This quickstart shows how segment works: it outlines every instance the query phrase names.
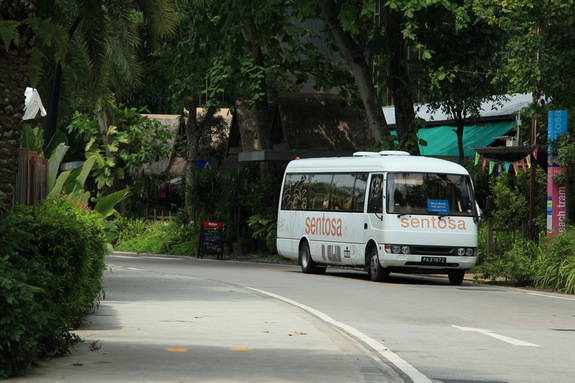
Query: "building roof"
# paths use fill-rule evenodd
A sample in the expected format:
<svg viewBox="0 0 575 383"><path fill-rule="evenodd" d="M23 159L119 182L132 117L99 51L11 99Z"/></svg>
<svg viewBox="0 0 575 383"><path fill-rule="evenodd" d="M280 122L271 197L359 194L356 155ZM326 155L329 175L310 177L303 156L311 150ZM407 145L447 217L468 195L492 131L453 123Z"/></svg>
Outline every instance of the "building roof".
<svg viewBox="0 0 575 383"><path fill-rule="evenodd" d="M355 110L341 97L333 94L291 93L286 92L279 95L277 101L272 124L272 130L275 144L285 143L290 150L313 149L331 151L354 151L365 147L373 142L370 136L365 117Z"/></svg>
<svg viewBox="0 0 575 383"><path fill-rule="evenodd" d="M533 94L512 94L507 96L508 99L500 102L495 102L491 101L482 103L480 117L481 120L507 120L513 117L513 114L527 106L533 102ZM440 110L430 111L429 104L418 104L414 106L416 117L422 118L426 121L428 126L433 124L442 125L453 123L453 121L447 114ZM389 126L396 126L394 106L383 107L386 120Z"/></svg>
<svg viewBox="0 0 575 383"><path fill-rule="evenodd" d="M228 155L239 153L239 161L286 161L298 157L309 157L328 156L349 154L369 146L373 143L364 117L350 106L343 97L332 94L304 93L281 92L278 96L273 114L271 128L273 149L261 150L254 145L254 122L253 117L243 104L236 105L236 110L228 147Z"/></svg>

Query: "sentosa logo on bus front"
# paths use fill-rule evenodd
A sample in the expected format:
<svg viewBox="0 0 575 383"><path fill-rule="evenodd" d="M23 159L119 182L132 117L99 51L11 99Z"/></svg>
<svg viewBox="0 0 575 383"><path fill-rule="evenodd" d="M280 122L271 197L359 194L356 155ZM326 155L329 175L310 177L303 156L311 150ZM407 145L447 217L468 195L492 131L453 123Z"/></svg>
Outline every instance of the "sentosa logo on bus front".
<svg viewBox="0 0 575 383"><path fill-rule="evenodd" d="M320 217L307 217L305 221L305 233L309 235L320 235L329 236L342 237L342 218L333 218L325 217L325 213Z"/></svg>
<svg viewBox="0 0 575 383"><path fill-rule="evenodd" d="M401 218L400 222L401 228L428 229L439 229L443 230L447 229L452 230L467 230L466 224L465 220L459 219L440 218L433 216L431 217L405 217Z"/></svg>

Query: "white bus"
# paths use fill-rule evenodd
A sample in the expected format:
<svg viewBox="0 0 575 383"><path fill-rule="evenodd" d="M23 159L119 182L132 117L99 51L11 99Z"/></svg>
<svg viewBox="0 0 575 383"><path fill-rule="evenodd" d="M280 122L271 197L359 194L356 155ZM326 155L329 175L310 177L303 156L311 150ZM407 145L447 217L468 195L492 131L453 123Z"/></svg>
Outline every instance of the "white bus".
<svg viewBox="0 0 575 383"><path fill-rule="evenodd" d="M447 274L452 285L460 285L466 271L475 265L477 257L477 237L479 214L475 201L472 182L466 169L453 162L429 157L411 156L407 152L395 151L359 152L350 157L299 159L291 161L286 168L279 203L277 226L277 248L280 255L298 261L304 273L323 273L328 265L366 269L373 281L383 281L391 272Z"/></svg>

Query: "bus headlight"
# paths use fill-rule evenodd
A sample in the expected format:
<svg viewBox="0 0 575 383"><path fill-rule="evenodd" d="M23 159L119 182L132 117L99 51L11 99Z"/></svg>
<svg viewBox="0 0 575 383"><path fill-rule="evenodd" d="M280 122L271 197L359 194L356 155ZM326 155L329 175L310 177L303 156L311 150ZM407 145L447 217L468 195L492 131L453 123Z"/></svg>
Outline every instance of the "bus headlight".
<svg viewBox="0 0 575 383"><path fill-rule="evenodd" d="M389 245L385 245L385 250L387 253L400 254L407 254L411 253L411 249L410 246L404 245L395 245L387 244Z"/></svg>
<svg viewBox="0 0 575 383"><path fill-rule="evenodd" d="M476 248L458 248L457 251L458 256L469 256L469 257L477 255L476 254Z"/></svg>

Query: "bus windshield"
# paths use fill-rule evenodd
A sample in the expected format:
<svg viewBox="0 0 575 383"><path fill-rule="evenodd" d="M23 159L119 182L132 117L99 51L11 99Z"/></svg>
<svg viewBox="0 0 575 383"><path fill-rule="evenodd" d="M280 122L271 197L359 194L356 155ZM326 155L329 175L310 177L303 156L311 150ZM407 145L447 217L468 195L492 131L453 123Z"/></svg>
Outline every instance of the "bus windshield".
<svg viewBox="0 0 575 383"><path fill-rule="evenodd" d="M419 214L442 215L472 216L477 215L471 182L470 178L466 175L431 173L387 173L387 212L394 214Z"/></svg>

